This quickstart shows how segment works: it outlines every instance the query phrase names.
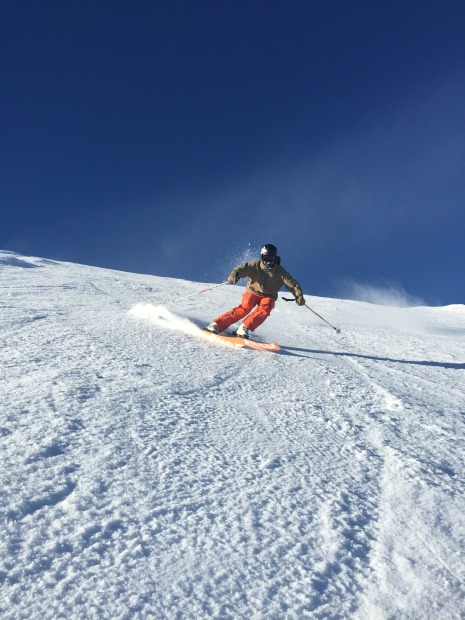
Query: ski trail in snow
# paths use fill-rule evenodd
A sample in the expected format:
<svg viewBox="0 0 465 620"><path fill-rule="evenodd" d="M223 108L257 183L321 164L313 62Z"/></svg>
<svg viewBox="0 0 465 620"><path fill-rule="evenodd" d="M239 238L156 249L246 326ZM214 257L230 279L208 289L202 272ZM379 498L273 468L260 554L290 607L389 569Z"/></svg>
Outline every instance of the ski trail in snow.
<svg viewBox="0 0 465 620"><path fill-rule="evenodd" d="M165 307L161 305L155 305L147 303L138 303L127 313L133 316L148 320L152 323L160 327L182 332L186 334L198 337L202 337L202 332L194 323L187 319L176 315L171 312Z"/></svg>

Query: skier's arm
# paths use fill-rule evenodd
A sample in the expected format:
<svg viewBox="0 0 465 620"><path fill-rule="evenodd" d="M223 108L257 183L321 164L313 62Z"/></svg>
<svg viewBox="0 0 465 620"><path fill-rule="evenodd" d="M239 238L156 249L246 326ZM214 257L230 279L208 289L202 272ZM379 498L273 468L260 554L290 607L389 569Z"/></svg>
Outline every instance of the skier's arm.
<svg viewBox="0 0 465 620"><path fill-rule="evenodd" d="M305 305L305 299L303 295L302 289L299 283L287 273L283 278L283 282L287 289L293 293L296 299L296 303L300 306Z"/></svg>
<svg viewBox="0 0 465 620"><path fill-rule="evenodd" d="M228 282L235 284L242 278L249 276L250 274L249 264L245 263L237 267L235 267L228 278Z"/></svg>

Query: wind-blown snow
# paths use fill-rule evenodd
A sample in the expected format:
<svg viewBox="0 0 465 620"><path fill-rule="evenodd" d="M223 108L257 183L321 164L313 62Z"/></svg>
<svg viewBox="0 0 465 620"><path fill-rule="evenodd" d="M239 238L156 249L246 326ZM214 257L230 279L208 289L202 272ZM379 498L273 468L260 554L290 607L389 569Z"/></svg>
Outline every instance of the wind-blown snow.
<svg viewBox="0 0 465 620"><path fill-rule="evenodd" d="M256 336L282 345L279 354L221 348L195 336L197 329L240 300L241 287L224 287L165 306L162 301L184 296L206 287L201 283L124 273L0 252L1 319L0 416L1 473L0 612L1 619L94 618L313 618L464 618L465 463L465 306L441 308L384 308L372 304L307 296L308 304L343 331L340 336L306 309L281 301Z"/></svg>

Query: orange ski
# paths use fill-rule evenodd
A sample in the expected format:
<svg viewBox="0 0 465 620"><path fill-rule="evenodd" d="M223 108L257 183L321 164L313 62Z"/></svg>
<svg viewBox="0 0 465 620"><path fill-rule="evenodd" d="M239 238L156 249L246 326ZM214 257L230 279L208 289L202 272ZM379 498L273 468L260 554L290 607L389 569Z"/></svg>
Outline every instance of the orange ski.
<svg viewBox="0 0 465 620"><path fill-rule="evenodd" d="M221 345L233 348L250 348L255 350L268 351L280 351L280 346L276 343L268 343L258 342L253 340L245 339L235 335L221 334L214 334L206 330L202 330L205 335L206 339L214 341Z"/></svg>

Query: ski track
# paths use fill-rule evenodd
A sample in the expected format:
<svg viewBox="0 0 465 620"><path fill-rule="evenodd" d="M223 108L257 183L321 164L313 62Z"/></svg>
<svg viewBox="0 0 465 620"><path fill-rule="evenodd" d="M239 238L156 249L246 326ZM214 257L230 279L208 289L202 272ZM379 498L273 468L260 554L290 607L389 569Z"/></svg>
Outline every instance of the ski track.
<svg viewBox="0 0 465 620"><path fill-rule="evenodd" d="M0 610L2 618L207 618L460 618L464 612L463 523L465 480L463 461L465 372L458 346L445 358L453 339L444 333L464 339L451 318L438 334L413 335L410 331L348 325L339 339L307 313L279 307L263 331L264 340L277 329L283 350L278 354L221 348L128 316L127 311L142 299L153 302L196 291L195 284L4 254L0 275L2 297L0 386L2 393L0 440L3 454L1 516ZM213 295L173 306L199 324L236 301L239 290L227 287ZM336 319L356 302L319 300ZM402 352L410 341L407 360Z"/></svg>

